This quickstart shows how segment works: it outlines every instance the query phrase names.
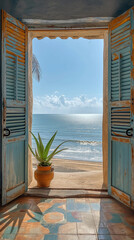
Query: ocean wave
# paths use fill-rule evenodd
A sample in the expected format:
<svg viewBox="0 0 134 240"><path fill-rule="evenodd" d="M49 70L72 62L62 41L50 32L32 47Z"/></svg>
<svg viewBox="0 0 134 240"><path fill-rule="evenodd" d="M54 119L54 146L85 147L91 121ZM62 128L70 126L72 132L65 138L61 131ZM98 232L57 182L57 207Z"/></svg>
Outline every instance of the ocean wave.
<svg viewBox="0 0 134 240"><path fill-rule="evenodd" d="M100 141L79 141L80 145L88 145L89 144L93 146L98 145L103 143Z"/></svg>
<svg viewBox="0 0 134 240"><path fill-rule="evenodd" d="M81 146L82 147L77 147L71 148L69 147L66 151L60 152L60 153L56 155L56 158L64 159L77 160L94 161L98 162L102 162L102 148L100 147L98 148L90 146L92 147L88 147L87 145L86 148L84 148L85 146ZM54 149L53 147L50 152L51 153Z"/></svg>
<svg viewBox="0 0 134 240"><path fill-rule="evenodd" d="M94 155L88 154L90 155L84 154L79 154L79 155L72 153L74 154L69 154L65 155L61 153L57 155L56 158L63 159L74 160L78 161L77 160L89 161L93 162L91 161L98 162L102 162L102 157L101 153L100 155L92 154Z"/></svg>
<svg viewBox="0 0 134 240"><path fill-rule="evenodd" d="M91 153L93 151L90 149L86 150L80 149L74 149L76 150L71 149L67 149L64 153L64 154L67 153L65 154L70 153L78 153L76 154L81 153L87 154L85 153Z"/></svg>
<svg viewBox="0 0 134 240"><path fill-rule="evenodd" d="M94 141L80 140L67 139L63 139L59 138L60 139L55 139L55 141L60 142L66 141L74 143L80 143L80 145L89 145L87 144L92 145L94 145L92 146L102 144L102 141ZM42 140L49 141L49 139L42 138Z"/></svg>
<svg viewBox="0 0 134 240"><path fill-rule="evenodd" d="M69 146L69 148L65 150L65 151L58 154L57 157L59 155L74 154L74 153L77 154L100 154L102 152L100 147L100 149L93 148L95 149L89 148L85 149L81 148L70 148ZM54 152L54 148L52 148L50 152L50 154L53 150ZM35 150L35 148L32 149Z"/></svg>
<svg viewBox="0 0 134 240"><path fill-rule="evenodd" d="M82 149L78 148L76 149L72 149L68 148L67 150L62 153L65 154L70 153L74 154L72 153L83 154L88 154L86 153L90 154L89 153L97 154L101 152L101 148L100 151L96 149L93 149L93 150L89 148L87 149Z"/></svg>

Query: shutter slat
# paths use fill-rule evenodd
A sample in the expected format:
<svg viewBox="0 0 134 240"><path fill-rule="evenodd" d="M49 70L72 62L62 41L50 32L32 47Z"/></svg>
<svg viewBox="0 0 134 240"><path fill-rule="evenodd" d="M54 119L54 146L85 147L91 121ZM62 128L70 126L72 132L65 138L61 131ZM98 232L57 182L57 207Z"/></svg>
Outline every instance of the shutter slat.
<svg viewBox="0 0 134 240"><path fill-rule="evenodd" d="M25 109L23 108L7 108L6 119L6 127L10 129L11 133L10 137L12 137L12 135L16 136L20 135L25 134Z"/></svg>
<svg viewBox="0 0 134 240"><path fill-rule="evenodd" d="M130 112L130 108L128 107L124 108L126 107L122 107L118 108L114 107L112 108L111 109L111 135L115 136L116 134L120 134L120 136L127 137L126 132L126 131L130 126L131 121L130 116L131 116Z"/></svg>

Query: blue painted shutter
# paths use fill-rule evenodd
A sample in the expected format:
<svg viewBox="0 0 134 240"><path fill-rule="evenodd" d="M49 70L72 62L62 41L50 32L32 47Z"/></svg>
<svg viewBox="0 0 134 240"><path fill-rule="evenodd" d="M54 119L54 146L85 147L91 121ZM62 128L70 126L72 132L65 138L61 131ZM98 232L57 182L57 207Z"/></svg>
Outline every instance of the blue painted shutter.
<svg viewBox="0 0 134 240"><path fill-rule="evenodd" d="M134 97L133 90L134 85L133 80L133 65L132 61L133 57L133 26L134 22L133 17L133 9L130 9L125 13L115 19L110 23L109 28L109 90L109 193L111 194L121 201L128 205L132 205L133 197L133 180L134 173L132 172L133 154L133 136L127 136L127 130L130 129L128 133L133 135L133 126L134 128L133 119L134 121L133 112Z"/></svg>
<svg viewBox="0 0 134 240"><path fill-rule="evenodd" d="M2 77L2 94L3 106L2 113L2 154L2 205L12 200L20 195L26 191L27 187L27 153L28 135L27 131L28 127L27 116L27 107L28 103L27 88L27 27L19 21L14 18L8 14L4 11L2 11ZM7 131L11 131L9 136L4 136L9 132Z"/></svg>

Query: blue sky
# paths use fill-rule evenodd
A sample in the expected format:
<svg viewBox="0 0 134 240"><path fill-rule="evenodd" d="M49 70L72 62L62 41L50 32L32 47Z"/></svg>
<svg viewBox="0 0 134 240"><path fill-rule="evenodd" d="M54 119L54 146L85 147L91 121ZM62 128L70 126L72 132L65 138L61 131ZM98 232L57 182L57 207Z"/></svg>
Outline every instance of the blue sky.
<svg viewBox="0 0 134 240"><path fill-rule="evenodd" d="M96 113L102 113L103 79L103 40L89 40L81 38L76 40L70 38L65 40L59 39L59 38L52 40L48 38L45 38L41 40L33 39L33 52L36 56L40 64L41 70L41 81L37 82L34 78L33 80L33 92L34 102L33 113L60 113L64 114L75 113L79 114Z"/></svg>

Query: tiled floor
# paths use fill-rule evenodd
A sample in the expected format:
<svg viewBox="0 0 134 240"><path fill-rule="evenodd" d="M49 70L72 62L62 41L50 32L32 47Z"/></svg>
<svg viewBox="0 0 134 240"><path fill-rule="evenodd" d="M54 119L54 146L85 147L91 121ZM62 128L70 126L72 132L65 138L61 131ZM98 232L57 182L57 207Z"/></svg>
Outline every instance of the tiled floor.
<svg viewBox="0 0 134 240"><path fill-rule="evenodd" d="M35 198L21 197L4 207L0 209L0 239L33 240L103 240L101 239L109 240L129 240L134 239L134 212L129 209L116 201L112 199L66 199L51 199Z"/></svg>

